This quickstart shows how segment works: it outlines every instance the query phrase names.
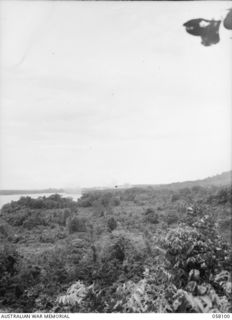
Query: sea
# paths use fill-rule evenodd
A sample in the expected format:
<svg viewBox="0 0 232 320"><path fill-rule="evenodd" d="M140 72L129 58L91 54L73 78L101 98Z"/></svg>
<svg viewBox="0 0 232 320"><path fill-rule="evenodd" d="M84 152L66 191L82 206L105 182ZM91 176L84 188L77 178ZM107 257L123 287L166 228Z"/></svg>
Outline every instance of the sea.
<svg viewBox="0 0 232 320"><path fill-rule="evenodd" d="M12 201L16 201L23 197L27 196L35 199L36 198L43 197L43 196L47 197L53 194L51 193L37 193L35 194L22 194L4 195L0 195L0 208L4 205L11 202ZM62 193L61 193L57 193L63 197L66 197L71 198L75 201L77 201L81 196L81 194Z"/></svg>

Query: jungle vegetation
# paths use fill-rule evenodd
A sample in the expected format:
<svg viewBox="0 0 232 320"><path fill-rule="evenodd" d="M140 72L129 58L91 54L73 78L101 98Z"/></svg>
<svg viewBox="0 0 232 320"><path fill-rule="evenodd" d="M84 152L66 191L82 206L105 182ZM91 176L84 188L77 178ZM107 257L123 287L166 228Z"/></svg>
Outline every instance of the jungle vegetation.
<svg viewBox="0 0 232 320"><path fill-rule="evenodd" d="M0 215L0 312L170 312L231 312L231 272L232 262L231 239L231 185L218 186L198 185L183 187L175 186L155 188L151 186L144 186L125 189L93 190L87 191L76 201L56 194L35 199L24 197L3 206Z"/></svg>

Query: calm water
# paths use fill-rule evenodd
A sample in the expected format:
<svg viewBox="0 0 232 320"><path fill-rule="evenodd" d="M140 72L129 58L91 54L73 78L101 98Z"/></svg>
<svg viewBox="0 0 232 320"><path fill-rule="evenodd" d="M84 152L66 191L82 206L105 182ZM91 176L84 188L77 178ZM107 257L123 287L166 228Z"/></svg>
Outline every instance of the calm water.
<svg viewBox="0 0 232 320"><path fill-rule="evenodd" d="M12 201L16 201L20 199L20 198L24 196L28 196L32 198L36 198L40 197L45 196L47 197L51 195L51 192L50 194L46 193L41 193L37 194L31 194L7 195L0 195L0 209L4 204L9 203ZM74 194L62 193L58 193L63 197L67 197L71 198L76 201L77 199L81 197L81 194Z"/></svg>

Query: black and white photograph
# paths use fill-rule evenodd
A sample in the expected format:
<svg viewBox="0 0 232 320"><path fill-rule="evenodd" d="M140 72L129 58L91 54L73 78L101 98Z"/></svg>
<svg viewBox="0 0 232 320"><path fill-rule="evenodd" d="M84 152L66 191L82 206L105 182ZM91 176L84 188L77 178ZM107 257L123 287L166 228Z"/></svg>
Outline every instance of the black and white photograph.
<svg viewBox="0 0 232 320"><path fill-rule="evenodd" d="M0 314L87 314L128 314L135 313L174 314L211 313L229 319L232 312L232 240L231 236L232 198L231 138L232 118L232 1L87 1L65 0L0 0Z"/></svg>

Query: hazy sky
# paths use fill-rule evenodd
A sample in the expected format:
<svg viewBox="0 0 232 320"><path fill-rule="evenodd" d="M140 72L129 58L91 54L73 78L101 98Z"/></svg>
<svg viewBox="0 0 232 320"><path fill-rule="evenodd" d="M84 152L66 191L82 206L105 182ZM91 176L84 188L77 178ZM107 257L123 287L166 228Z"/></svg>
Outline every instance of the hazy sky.
<svg viewBox="0 0 232 320"><path fill-rule="evenodd" d="M221 26L221 41L215 46L205 47L200 44L200 38L188 35L181 24L192 18L222 18L231 6L229 2L63 2L0 1L1 41L0 149L1 153L0 174L0 188L32 188L88 186L130 183L161 183L202 178L229 170L231 163L231 56L232 42L229 32Z"/></svg>

